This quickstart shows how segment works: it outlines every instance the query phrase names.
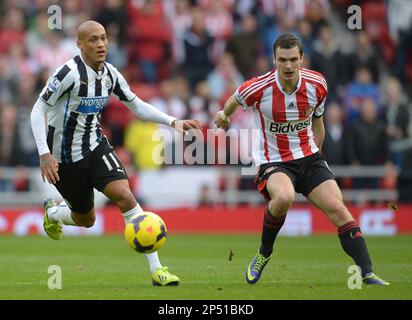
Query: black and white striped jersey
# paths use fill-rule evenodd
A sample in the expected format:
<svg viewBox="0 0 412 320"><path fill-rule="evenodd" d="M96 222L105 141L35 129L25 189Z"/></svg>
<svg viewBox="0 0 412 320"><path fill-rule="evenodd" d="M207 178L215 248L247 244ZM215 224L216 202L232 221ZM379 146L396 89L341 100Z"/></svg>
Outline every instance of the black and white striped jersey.
<svg viewBox="0 0 412 320"><path fill-rule="evenodd" d="M109 100L109 95L114 94L120 100L127 103L135 99L136 95L131 91L125 79L117 69L109 63L104 62L102 70L97 73L85 63L79 54L55 70L40 94L40 99L49 105L50 109L47 115L48 130L47 137L47 144L53 156L61 163L70 163L78 161L85 157L98 146L104 137L99 122L102 109Z"/></svg>

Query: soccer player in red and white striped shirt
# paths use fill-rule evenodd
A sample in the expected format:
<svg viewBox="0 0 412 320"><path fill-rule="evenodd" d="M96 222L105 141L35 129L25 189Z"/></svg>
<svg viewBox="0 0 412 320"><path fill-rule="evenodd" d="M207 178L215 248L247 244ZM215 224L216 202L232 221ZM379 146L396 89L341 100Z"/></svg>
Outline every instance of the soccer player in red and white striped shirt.
<svg viewBox="0 0 412 320"><path fill-rule="evenodd" d="M320 152L325 132L323 121L323 114L327 91L326 81L320 73L310 70L301 68L303 56L303 46L299 39L287 32L278 38L273 46L275 68L264 75L250 79L241 85L226 102L224 108L216 114L215 122L218 128L228 128L230 117L240 105L246 108L253 108L255 124L260 131L260 144L254 145L253 158L259 170L256 180L259 192L265 197L267 204L265 211L261 242L258 252L253 258L246 272L246 281L251 284L257 282L272 254L274 242L285 220L287 212L295 197L295 191L304 195L309 201L322 210L332 223L337 227L340 241L343 249L355 262L360 267L364 283L385 285L389 283L379 278L373 273L371 260L359 226L343 203L341 192L326 162Z"/></svg>

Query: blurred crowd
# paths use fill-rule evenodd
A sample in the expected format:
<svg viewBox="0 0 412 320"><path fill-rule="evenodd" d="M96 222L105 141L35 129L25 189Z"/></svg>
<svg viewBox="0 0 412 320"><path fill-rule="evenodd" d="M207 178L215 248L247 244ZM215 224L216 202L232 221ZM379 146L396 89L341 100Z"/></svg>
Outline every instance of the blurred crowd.
<svg viewBox="0 0 412 320"><path fill-rule="evenodd" d="M321 72L327 78L329 93L325 113L326 134L324 152L330 165L381 165L389 168L397 165L402 171L398 178L340 181L343 187L392 188L397 185L412 186L410 99L412 95L412 3L407 0L365 0L361 1L333 0L78 0L52 1L62 8L62 30L49 30L49 0L2 0L0 7L0 166L38 166L37 150L30 130L29 115L38 94L55 68L79 53L75 43L77 26L85 20L93 19L105 26L109 40L108 61L120 70L138 96L177 118L196 118L206 127L214 128L213 121L214 114L241 83L251 77L265 73L273 68L272 45L275 38L284 32L289 31L299 36L304 44L304 67ZM138 120L119 102L111 99L101 115L104 130L124 162L140 170L159 168L151 156L155 144L150 137L158 126ZM347 8L354 3L362 7L362 30L350 30L347 25ZM232 128L250 128L250 113L240 111L232 120ZM6 188L25 189L24 184L6 186L0 182L0 190ZM412 191L404 189L405 197L411 197Z"/></svg>

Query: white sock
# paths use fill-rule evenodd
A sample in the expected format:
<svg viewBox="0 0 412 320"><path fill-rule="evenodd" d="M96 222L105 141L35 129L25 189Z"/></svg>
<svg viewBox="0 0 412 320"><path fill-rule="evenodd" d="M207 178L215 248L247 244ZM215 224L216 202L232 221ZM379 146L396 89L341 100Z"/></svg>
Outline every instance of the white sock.
<svg viewBox="0 0 412 320"><path fill-rule="evenodd" d="M130 219L132 217L136 214L143 212L143 210L140 206L138 203L135 207L130 210L126 212L122 213L122 215L125 221L126 224Z"/></svg>
<svg viewBox="0 0 412 320"><path fill-rule="evenodd" d="M145 257L149 264L150 270L152 274L154 273L156 269L161 268L162 266L158 257L157 251L149 254L144 254ZM144 212L142 208L141 208L139 204L138 203L135 207L130 210L126 212L122 213L122 215L126 223L135 215L139 213Z"/></svg>
<svg viewBox="0 0 412 320"><path fill-rule="evenodd" d="M65 201L62 201L59 205L48 209L47 212L48 217L51 222L59 222L65 225L69 225L76 226L76 225L72 218L71 214L71 210L67 205Z"/></svg>
<svg viewBox="0 0 412 320"><path fill-rule="evenodd" d="M156 250L155 252L147 254L144 254L144 255L148 262L149 263L150 271L152 274L154 273L156 269L161 268L162 266L158 257L158 254Z"/></svg>

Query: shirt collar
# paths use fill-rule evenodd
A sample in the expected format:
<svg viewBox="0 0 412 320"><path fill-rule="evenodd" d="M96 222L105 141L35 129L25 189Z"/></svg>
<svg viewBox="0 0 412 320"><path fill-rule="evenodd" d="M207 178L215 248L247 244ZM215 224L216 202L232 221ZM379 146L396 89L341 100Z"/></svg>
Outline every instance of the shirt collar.
<svg viewBox="0 0 412 320"><path fill-rule="evenodd" d="M294 94L300 88L301 84L301 74L299 69L298 73L299 71L299 78L296 86L294 90L290 93L285 92L282 85L281 85L278 74L278 69L277 71L276 69L275 74L276 83L280 91L285 94L290 95Z"/></svg>
<svg viewBox="0 0 412 320"><path fill-rule="evenodd" d="M102 63L101 71L97 72L86 63L83 58L81 54L79 54L80 58L86 67L86 69L90 70L92 73L97 79L101 79L102 77L106 72L106 68L104 63Z"/></svg>

